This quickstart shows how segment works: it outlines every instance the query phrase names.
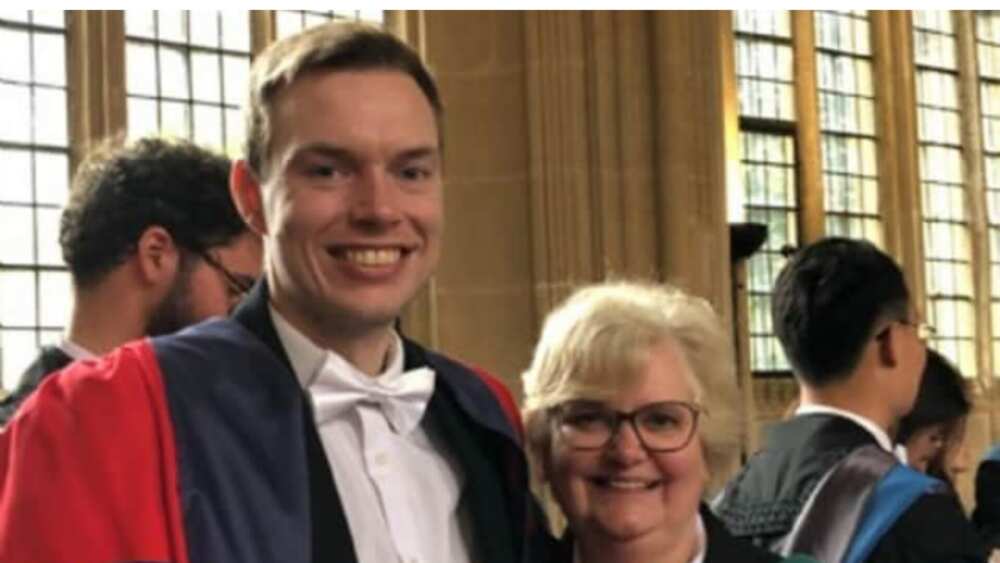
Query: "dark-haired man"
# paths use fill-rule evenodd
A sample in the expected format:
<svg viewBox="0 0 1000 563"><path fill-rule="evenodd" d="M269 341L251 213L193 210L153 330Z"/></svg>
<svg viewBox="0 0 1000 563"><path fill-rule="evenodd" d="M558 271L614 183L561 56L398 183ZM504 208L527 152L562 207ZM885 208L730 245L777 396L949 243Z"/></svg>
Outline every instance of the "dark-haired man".
<svg viewBox="0 0 1000 563"><path fill-rule="evenodd" d="M794 254L777 278L773 296L772 311L775 330L800 386L800 405L794 417L777 425L769 434L766 443L728 485L716 511L735 535L750 538L760 545L778 549L787 538L815 488L831 468L865 446L889 466L895 466L889 431L913 407L927 353L902 272L892 259L868 242L829 237L808 246ZM985 551L953 494L936 491L917 497L889 528L864 560L874 562L983 562ZM848 514L837 514L822 533L831 535L855 530ZM861 489L833 489L833 493L846 490L862 500ZM817 545L829 538L808 538ZM855 498L841 498L848 506ZM820 511L834 505L820 503Z"/></svg>
<svg viewBox="0 0 1000 563"><path fill-rule="evenodd" d="M402 308L427 281L439 259L443 227L441 103L436 86L416 53L389 33L357 24L331 23L279 41L254 58L245 157L234 165L230 186L239 210L265 242L265 275L230 318L203 323L180 333L123 346L96 365L74 364L36 394L36 400L0 436L0 559L6 562L151 561L234 563L463 563L517 563L536 561L531 548L545 539L530 493L515 404L501 383L400 336L392 327ZM119 428L117 437L91 431L100 426Z"/></svg>
<svg viewBox="0 0 1000 563"><path fill-rule="evenodd" d="M76 359L94 358L141 336L167 334L210 317L226 314L252 285L261 272L261 245L259 236L248 229L233 204L228 188L230 159L186 142L147 138L120 147L109 142L90 154L75 174L70 200L62 214L59 241L72 279L74 303L64 340L57 345L44 347L32 365L27 368L14 392L0 403L0 425L4 424L45 377Z"/></svg>

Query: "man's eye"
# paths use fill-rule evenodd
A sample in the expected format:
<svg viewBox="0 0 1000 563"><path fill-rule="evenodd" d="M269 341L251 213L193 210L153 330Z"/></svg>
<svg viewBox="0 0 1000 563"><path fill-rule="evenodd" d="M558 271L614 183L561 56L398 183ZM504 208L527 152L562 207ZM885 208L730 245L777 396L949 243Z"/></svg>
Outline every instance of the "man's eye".
<svg viewBox="0 0 1000 563"><path fill-rule="evenodd" d="M418 166L410 166L408 167L404 167L400 172L401 177L407 180L414 181L425 180L431 176L431 172L429 168Z"/></svg>
<svg viewBox="0 0 1000 563"><path fill-rule="evenodd" d="M328 162L306 162L303 168L305 175L312 178L330 178L339 179L348 176L351 172L351 167L345 163L336 161Z"/></svg>
<svg viewBox="0 0 1000 563"><path fill-rule="evenodd" d="M310 166L307 170L308 174L312 176L319 176L328 177L333 175L336 170L334 166L328 165L316 165Z"/></svg>

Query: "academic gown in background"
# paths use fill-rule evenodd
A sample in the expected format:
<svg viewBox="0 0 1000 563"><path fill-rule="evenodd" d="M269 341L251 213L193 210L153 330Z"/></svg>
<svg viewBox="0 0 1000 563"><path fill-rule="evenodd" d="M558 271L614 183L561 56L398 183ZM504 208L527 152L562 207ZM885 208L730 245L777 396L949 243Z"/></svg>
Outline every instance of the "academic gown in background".
<svg viewBox="0 0 1000 563"><path fill-rule="evenodd" d="M990 549L1000 549L1000 445L994 445L983 458L978 465L975 479L975 497L976 505L971 518Z"/></svg>
<svg viewBox="0 0 1000 563"><path fill-rule="evenodd" d="M22 374L17 386L11 394L0 401L0 426L5 425L13 416L20 405L41 383L46 376L68 365L73 359L60 348L56 346L43 346L38 355L32 363Z"/></svg>
<svg viewBox="0 0 1000 563"><path fill-rule="evenodd" d="M754 455L726 487L721 503L712 508L733 535L749 539L762 546L768 546L788 533L805 502L821 477L849 453L862 446L877 443L874 437L861 426L843 417L823 414L800 415L779 424L770 432L763 448ZM971 524L966 518L956 497L949 493L923 494L884 535L867 561L874 563L968 563L985 561L986 549Z"/></svg>
<svg viewBox="0 0 1000 563"><path fill-rule="evenodd" d="M175 335L131 343L101 359L74 363L57 378L50 378L23 406L24 412L0 434L0 561L7 563L69 563L147 561L234 563L356 562L353 541L313 419L310 404L293 373L270 320L266 286L261 282L231 320L212 320ZM466 478L460 505L471 530L473 560L485 563L519 563L544 559L537 551L547 544L544 523L529 492L515 404L500 382L404 340L405 369L425 365L437 372L437 383L422 424L447 445Z"/></svg>

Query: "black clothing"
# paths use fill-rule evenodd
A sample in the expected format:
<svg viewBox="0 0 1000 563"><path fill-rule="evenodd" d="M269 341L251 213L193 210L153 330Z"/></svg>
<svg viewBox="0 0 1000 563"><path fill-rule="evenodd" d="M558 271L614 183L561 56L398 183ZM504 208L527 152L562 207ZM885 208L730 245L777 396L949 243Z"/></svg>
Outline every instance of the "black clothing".
<svg viewBox="0 0 1000 563"><path fill-rule="evenodd" d="M704 505L701 512L705 527L707 539L707 548L704 563L727 563L736 561L750 563L773 563L782 561L783 557L757 547L744 539L735 537L725 527Z"/></svg>
<svg viewBox="0 0 1000 563"><path fill-rule="evenodd" d="M0 402L0 426L4 425L14 414L19 406L41 383L43 379L51 373L60 369L72 362L72 358L60 348L55 346L44 346L34 361L22 374L17 387L14 391Z"/></svg>
<svg viewBox="0 0 1000 563"><path fill-rule="evenodd" d="M759 546L771 548L789 532L797 515L820 479L825 473L855 448L878 443L866 429L841 416L808 413L778 424L770 433L763 449L750 458L747 464L727 486L720 502L713 508L734 536L750 539ZM956 497L950 493L924 495L915 502L884 535L868 561L875 563L938 563L981 562L986 560L986 548L963 513Z"/></svg>
<svg viewBox="0 0 1000 563"><path fill-rule="evenodd" d="M759 548L744 540L735 537L728 532L720 521L710 512L706 506L702 505L700 512L704 523L707 542L704 563L776 563L782 561L782 557ZM573 563L574 538L568 530L554 551L551 563Z"/></svg>
<svg viewBox="0 0 1000 563"><path fill-rule="evenodd" d="M975 481L975 493L976 505L972 515L973 522L988 545L992 548L996 549L1000 548L1000 446L994 446L980 463L977 469Z"/></svg>

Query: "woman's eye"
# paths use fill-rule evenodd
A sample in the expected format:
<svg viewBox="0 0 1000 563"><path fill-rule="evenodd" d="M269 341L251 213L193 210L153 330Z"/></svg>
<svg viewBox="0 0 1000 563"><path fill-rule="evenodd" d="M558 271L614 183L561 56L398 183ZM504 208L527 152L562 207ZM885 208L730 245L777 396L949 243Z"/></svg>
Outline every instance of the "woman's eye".
<svg viewBox="0 0 1000 563"><path fill-rule="evenodd" d="M600 412L593 411L595 412L579 412L570 414L564 417L564 423L570 426L583 428L584 427L589 427L603 423L604 417Z"/></svg>
<svg viewBox="0 0 1000 563"><path fill-rule="evenodd" d="M643 421L643 425L652 429L666 429L674 427L678 425L678 421L674 417L667 415L653 415L648 417Z"/></svg>

